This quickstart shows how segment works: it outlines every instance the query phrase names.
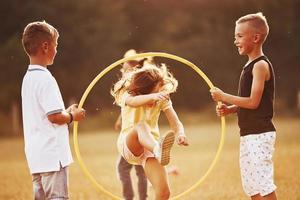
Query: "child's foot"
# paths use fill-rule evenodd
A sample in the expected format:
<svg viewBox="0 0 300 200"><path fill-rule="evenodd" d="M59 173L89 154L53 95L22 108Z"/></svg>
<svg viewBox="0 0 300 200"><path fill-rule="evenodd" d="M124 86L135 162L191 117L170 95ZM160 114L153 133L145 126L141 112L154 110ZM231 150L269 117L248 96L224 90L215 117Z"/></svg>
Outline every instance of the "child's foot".
<svg viewBox="0 0 300 200"><path fill-rule="evenodd" d="M163 166L167 165L169 163L170 159L170 152L173 144L175 140L175 135L174 131L168 131L160 140L159 144L159 148L158 153L155 153L155 156L161 164Z"/></svg>

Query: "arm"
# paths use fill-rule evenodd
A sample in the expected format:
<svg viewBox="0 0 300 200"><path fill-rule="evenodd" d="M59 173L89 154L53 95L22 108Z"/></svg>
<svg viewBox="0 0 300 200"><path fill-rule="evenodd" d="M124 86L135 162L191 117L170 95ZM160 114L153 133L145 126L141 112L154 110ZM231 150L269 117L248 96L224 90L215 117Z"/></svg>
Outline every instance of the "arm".
<svg viewBox="0 0 300 200"><path fill-rule="evenodd" d="M72 105L67 109L59 113L56 113L48 115L47 117L50 122L53 123L60 125L68 123L70 123L73 121L79 121L85 118L85 110L81 108L82 109L79 109L75 106Z"/></svg>
<svg viewBox="0 0 300 200"><path fill-rule="evenodd" d="M184 128L182 123L180 121L178 117L176 112L175 111L172 106L165 110L164 111L164 112L166 116L172 130L174 130L175 133L178 134L178 138L177 142L180 146L181 145L187 146L188 144L186 136L184 132Z"/></svg>
<svg viewBox="0 0 300 200"><path fill-rule="evenodd" d="M153 93L142 95L132 96L128 96L125 101L126 105L130 106L131 107L137 107L149 104L155 103L157 101L162 101L170 99L168 94L164 92L159 92L161 93Z"/></svg>
<svg viewBox="0 0 300 200"><path fill-rule="evenodd" d="M239 107L251 109L255 109L259 106L264 88L265 81L269 79L270 75L269 76L269 71L268 64L264 61L260 61L255 64L252 72L253 76L253 80L252 84L250 97L241 97L228 94L217 88L211 90L211 92L212 96L215 101L220 101L229 103L235 105Z"/></svg>
<svg viewBox="0 0 300 200"><path fill-rule="evenodd" d="M49 76L46 76L41 79L38 90L36 91L38 95L38 100L45 113L52 113L52 114L46 114L48 119L51 123L54 123L60 125L68 123L71 123L73 120L78 121L84 118L85 114L85 110L83 109L78 109L76 104L71 105L70 107L64 110L63 110L61 106L63 102L60 93L58 86L54 78L49 78ZM59 108L60 112L57 112L53 113L51 112L54 111L58 110Z"/></svg>
<svg viewBox="0 0 300 200"><path fill-rule="evenodd" d="M53 123L60 125L66 124L67 123L71 123L72 121L71 117L71 113L70 113L65 110L66 111L59 112L61 113L56 113L48 115L47 117L50 122Z"/></svg>
<svg viewBox="0 0 300 200"><path fill-rule="evenodd" d="M120 114L117 119L115 123L114 127L116 131L120 131L121 129L122 124L121 119L121 114Z"/></svg>

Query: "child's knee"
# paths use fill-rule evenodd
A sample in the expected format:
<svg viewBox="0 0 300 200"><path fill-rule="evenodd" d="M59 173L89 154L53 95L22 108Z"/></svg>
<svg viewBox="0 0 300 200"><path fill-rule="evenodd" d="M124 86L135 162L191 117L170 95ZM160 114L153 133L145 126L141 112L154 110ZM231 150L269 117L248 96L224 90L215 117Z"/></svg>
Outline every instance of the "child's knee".
<svg viewBox="0 0 300 200"><path fill-rule="evenodd" d="M154 187L157 198L157 199L161 199L166 200L164 199L169 199L170 195L170 189L168 184L166 180L160 180L158 185L156 186L158 187Z"/></svg>
<svg viewBox="0 0 300 200"><path fill-rule="evenodd" d="M170 190L168 186L164 187L162 187L157 190L156 193L157 199L161 199L165 200L166 198L166 200L170 198Z"/></svg>

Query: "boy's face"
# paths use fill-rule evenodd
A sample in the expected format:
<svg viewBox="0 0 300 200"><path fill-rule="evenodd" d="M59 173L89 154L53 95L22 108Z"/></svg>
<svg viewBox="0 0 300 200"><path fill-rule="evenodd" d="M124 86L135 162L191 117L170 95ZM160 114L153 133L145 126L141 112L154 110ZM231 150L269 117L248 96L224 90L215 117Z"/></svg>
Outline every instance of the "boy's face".
<svg viewBox="0 0 300 200"><path fill-rule="evenodd" d="M49 65L52 65L57 52L58 38L55 38L52 42L48 43L48 41L47 44L48 44L46 50L45 48L45 53L47 61L48 66Z"/></svg>
<svg viewBox="0 0 300 200"><path fill-rule="evenodd" d="M236 25L235 30L235 39L234 44L238 47L238 51L240 55L248 55L253 49L255 42L255 34L249 23L245 22L244 23L240 23Z"/></svg>

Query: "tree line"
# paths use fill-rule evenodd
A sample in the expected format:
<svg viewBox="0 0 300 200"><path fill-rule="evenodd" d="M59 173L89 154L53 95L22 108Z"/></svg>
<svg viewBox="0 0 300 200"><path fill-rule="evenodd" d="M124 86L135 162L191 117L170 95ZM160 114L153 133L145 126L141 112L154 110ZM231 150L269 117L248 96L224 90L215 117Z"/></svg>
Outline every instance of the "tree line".
<svg viewBox="0 0 300 200"><path fill-rule="evenodd" d="M0 34L1 71L0 76L1 83L0 104L1 113L10 112L12 102L20 103L20 91L22 78L27 69L28 60L22 48L21 41L22 32L27 23L39 20L45 20L57 28L60 34L58 48L58 52L54 65L49 68L58 81L64 98L66 102L72 99L78 101L91 80L102 70L107 66L122 57L126 50L133 48L143 52L166 52L180 56L193 62L205 72L215 85L229 92L236 93L238 80L242 66L246 62L246 58L239 56L233 43L235 22L240 16L261 11L267 17L270 27L270 34L265 45L265 52L272 62L276 72L276 94L279 104L285 108L294 108L296 104L296 97L300 82L298 76L300 71L299 52L300 36L299 11L300 5L299 0L278 0L274 1L262 0L238 1L240 0L208 1L190 0L186 1L172 0L86 0L61 1L59 0L45 1L29 0L25 1L15 0L1 2L0 15L2 20ZM201 109L211 102L207 85L192 70L175 61L164 59L156 58L156 62L163 62L170 66L171 70L179 81L179 88L173 103L178 107L185 109ZM119 68L111 71L96 85L87 102L87 107L94 111L99 107L108 107L112 105L113 100L110 96L109 91L113 83L118 79Z"/></svg>

